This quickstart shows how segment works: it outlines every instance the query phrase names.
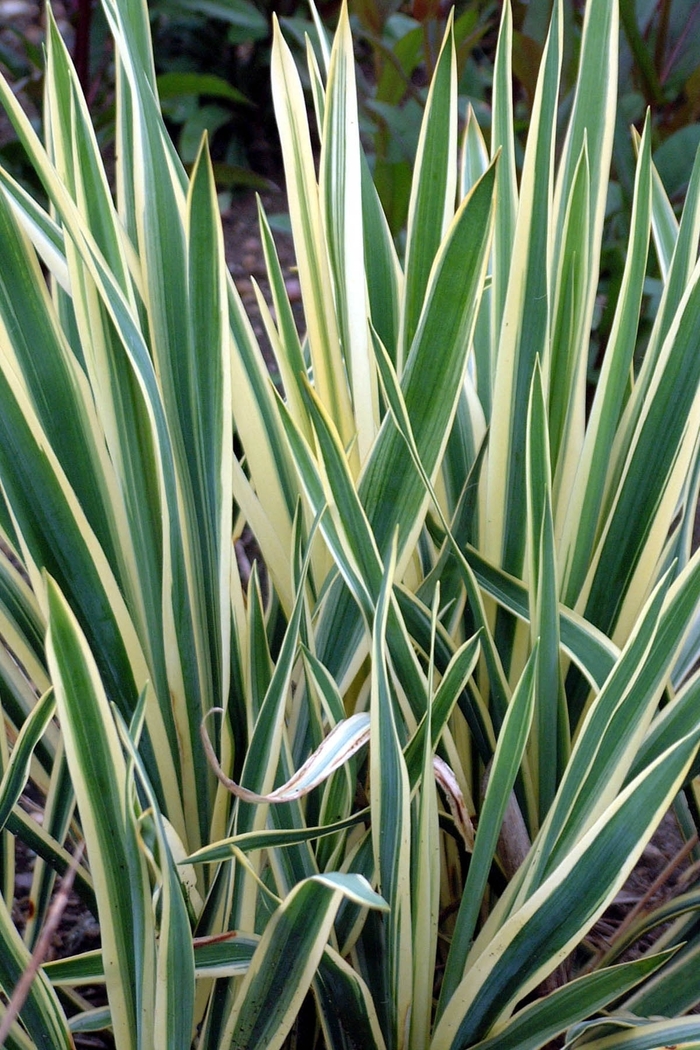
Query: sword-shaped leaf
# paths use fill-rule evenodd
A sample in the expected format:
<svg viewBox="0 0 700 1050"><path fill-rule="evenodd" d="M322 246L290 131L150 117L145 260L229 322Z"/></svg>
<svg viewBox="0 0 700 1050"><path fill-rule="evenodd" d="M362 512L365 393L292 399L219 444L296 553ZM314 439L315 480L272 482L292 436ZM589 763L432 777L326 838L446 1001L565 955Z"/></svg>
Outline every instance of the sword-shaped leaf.
<svg viewBox="0 0 700 1050"><path fill-rule="evenodd" d="M530 642L532 650L539 645L537 669L535 728L530 748L531 772L536 784L536 801L538 824L544 819L552 804L568 755L570 735L561 663L557 569L552 511L551 466L546 410L541 371L537 361L530 394L527 434L527 574L529 581L530 607Z"/></svg>
<svg viewBox="0 0 700 1050"><path fill-rule="evenodd" d="M525 439L528 397L536 357L546 361L551 319L552 278L550 271L552 255L551 224L554 177L554 142L562 47L561 3L554 3L552 20L539 74L523 169L507 291L505 297L494 381L487 470L486 515L489 525L483 536L483 551L497 564L516 575L521 573L525 549L525 535L521 525L521 509L525 504Z"/></svg>
<svg viewBox="0 0 700 1050"><path fill-rule="evenodd" d="M475 932L482 900L507 806L519 771L535 709L536 699L538 650L535 648L513 694L499 737L480 814L469 870L456 920L445 971L436 1018L439 1021L461 981L464 974Z"/></svg>
<svg viewBox="0 0 700 1050"><path fill-rule="evenodd" d="M634 781L629 784L569 852L565 853L533 896L512 914L495 934L487 928L475 945L467 971L435 1029L431 1050L458 1050L488 1036L496 1023L507 1019L514 1005L553 971L601 914L620 888L685 776L700 738L700 727L678 741Z"/></svg>
<svg viewBox="0 0 700 1050"><path fill-rule="evenodd" d="M298 884L273 915L252 957L246 974L240 986L228 1027L223 1035L223 1044L234 1050L275 1050L282 1046L311 983L324 951L338 907L345 896L366 907L384 909L387 905L360 875L329 874L315 876Z"/></svg>
<svg viewBox="0 0 700 1050"><path fill-rule="evenodd" d="M452 14L450 14L423 115L411 189L407 229L404 296L401 318L400 345L396 366L401 374L418 328L434 260L454 214L456 193L457 157L456 126L457 86Z"/></svg>
<svg viewBox="0 0 700 1050"><path fill-rule="evenodd" d="M316 392L336 424L346 446L354 439L355 432L347 373L341 350L340 336L333 297L333 288L327 244L324 238L318 187L301 83L290 51L283 39L275 17L271 70L274 102L283 154L285 160L291 219L308 331L308 337Z"/></svg>
<svg viewBox="0 0 700 1050"><path fill-rule="evenodd" d="M146 862L139 846L133 806L126 804L134 788L127 775L127 768L114 721L94 660L74 616L54 582L48 581L49 636L48 655L56 696L57 707L80 813L98 905L107 990L115 1036L125 1048L141 1046L144 1039L152 1042L155 999L154 967L156 947Z"/></svg>
<svg viewBox="0 0 700 1050"><path fill-rule="evenodd" d="M389 1046L402 1050L408 1045L413 987L413 955L411 921L411 825L409 782L394 712L395 704L391 695L390 670L386 641L387 619L396 563L395 546L386 567L372 634L372 679L370 717L370 802L372 813L372 842L379 889L390 909L383 923L383 955L380 962L390 999L386 1007L388 1029L385 1034Z"/></svg>

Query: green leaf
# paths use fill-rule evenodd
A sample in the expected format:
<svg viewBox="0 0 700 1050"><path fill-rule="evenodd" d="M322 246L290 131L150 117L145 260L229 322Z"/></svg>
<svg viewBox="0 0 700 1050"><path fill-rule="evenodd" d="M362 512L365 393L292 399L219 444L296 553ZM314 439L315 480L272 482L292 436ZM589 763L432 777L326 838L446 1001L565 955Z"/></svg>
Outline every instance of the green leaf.
<svg viewBox="0 0 700 1050"><path fill-rule="evenodd" d="M449 537L451 552L456 556L470 603L472 607L472 614L483 635L484 655L490 675L495 708L498 716L502 716L507 705L508 689L489 626L486 620L485 611L471 570L454 538L451 533L420 456L407 408L390 361L383 347L375 339L375 352L384 393L389 405L393 422L405 444L405 448L422 483L426 494L430 496Z"/></svg>
<svg viewBox="0 0 700 1050"><path fill-rule="evenodd" d="M434 975L437 951L440 899L440 851L437 794L433 772L434 751L432 744L432 703L434 664L434 645L440 601L439 585L433 603L429 660L428 701L425 720L420 792L417 807L418 812L411 844L412 957L413 973L408 1046L414 1050L421 1050L429 1044L433 1007Z"/></svg>
<svg viewBox="0 0 700 1050"><path fill-rule="evenodd" d="M220 98L224 98L245 105L252 105L250 101L242 92L235 88L222 78L216 75L191 72L170 72L161 74L157 78L158 95L161 100L173 98L184 95L203 95Z"/></svg>
<svg viewBox="0 0 700 1050"><path fill-rule="evenodd" d="M271 71L275 109L287 176L288 197L302 294L308 327L307 332L316 392L336 423L345 447L354 439L354 429L350 393L341 352L340 338L333 297L332 279L322 224L319 194L301 84L288 47L284 42L275 18Z"/></svg>
<svg viewBox="0 0 700 1050"><path fill-rule="evenodd" d="M535 708L538 673L538 650L536 646L530 657L512 697L499 737L482 806L469 869L456 920L443 980L436 1020L440 1019L462 979L473 940L482 900L507 806L522 760Z"/></svg>
<svg viewBox="0 0 700 1050"><path fill-rule="evenodd" d="M400 376L419 325L434 260L454 214L456 187L456 109L457 101L456 62L454 49L453 18L451 13L426 102L416 156L409 207L406 248L404 298L401 320L400 348L397 365Z"/></svg>
<svg viewBox="0 0 700 1050"><path fill-rule="evenodd" d="M624 636L639 608L641 595L648 591L649 572L663 549L695 445L694 428L688 426L695 408L700 386L697 357L690 347L699 322L700 284L696 267L667 336L632 441L622 475L611 502L609 515L599 542L584 614L606 632ZM624 527L623 522L637 522L634 531Z"/></svg>
<svg viewBox="0 0 700 1050"><path fill-rule="evenodd" d="M324 484L309 450L289 421L285 420L299 466L300 479L320 520L320 529L350 590L342 593L339 602L328 601L328 609L319 627L317 643L326 667L340 678L345 677L362 659L365 627L360 619L360 609L367 625L372 623L374 605L382 585L382 567L367 518L360 502L337 432L309 388L306 399L324 462L324 474L328 495L323 490ZM421 717L425 709L425 684L409 638L392 605L389 611L388 626L390 649L414 714ZM341 655L350 661L340 675L334 665L339 653L335 644L336 630L346 643ZM358 640L356 647L348 644L349 636L356 633Z"/></svg>
<svg viewBox="0 0 700 1050"><path fill-rule="evenodd" d="M392 353L395 361L399 343L400 309L400 294L403 278L392 236L367 162L363 154L361 172L364 248L364 263L370 315L373 326Z"/></svg>
<svg viewBox="0 0 700 1050"><path fill-rule="evenodd" d="M521 1009L493 1036L475 1044L474 1050L536 1050L562 1033L578 1020L599 1011L664 965L671 953L659 953L613 967L598 970L570 982Z"/></svg>
<svg viewBox="0 0 700 1050"><path fill-rule="evenodd" d="M700 1038L700 1017L696 1015L670 1020L643 1021L635 1024L629 1017L616 1018L614 1015L604 1022L589 1028L586 1032L585 1040L578 1040L573 1045L590 1050L656 1050L660 1047L683 1046L694 1047ZM596 1033L596 1028L600 1029L600 1034Z"/></svg>
<svg viewBox="0 0 700 1050"><path fill-rule="evenodd" d="M372 365L366 318L366 289L359 120L353 49L347 7L344 3L335 35L328 76L320 168L320 199L333 282L340 340L351 391L357 446L360 463L365 461L374 441L379 424L376 377Z"/></svg>
<svg viewBox="0 0 700 1050"><path fill-rule="evenodd" d="M258 1050L281 1047L305 996L322 955L335 915L343 897L347 896L368 907L385 908L385 903L369 886L361 876L334 874L314 877L299 884L276 911L267 926L240 987L229 1026L224 1036L224 1044L238 1050Z"/></svg>
<svg viewBox="0 0 700 1050"><path fill-rule="evenodd" d="M545 880L533 896L511 914L499 930L487 926L474 946L466 973L438 1024L433 1039L433 1050L462 1047L487 1036L495 1023L507 1018L512 1007L553 970L607 906L624 881L656 825L680 785L700 740L700 728L696 727L693 733L681 739L633 782L628 785Z"/></svg>
<svg viewBox="0 0 700 1050"><path fill-rule="evenodd" d="M474 670L479 654L480 639L478 635L465 642L453 655L449 663L443 670L440 683L425 714L406 747L404 753L410 782L412 787L417 783L420 775L427 731L430 733L431 749L435 749L447 724L455 704L467 681Z"/></svg>
<svg viewBox="0 0 700 1050"><path fill-rule="evenodd" d="M662 580L651 597L619 661L599 695L593 700L581 727L555 801L545 823L536 866L551 865L553 856L560 855L586 829L624 781L655 711L674 659L674 655L688 621L688 612L697 602L698 561L692 573L686 573L666 595L669 582L668 576Z"/></svg>
<svg viewBox="0 0 700 1050"><path fill-rule="evenodd" d="M576 607L590 562L593 547L600 530L600 517L604 504L605 486L615 437L627 390L633 354L637 339L637 330L646 269L651 215L650 122L647 118L638 161L631 231L626 254L626 263L610 336L588 423L562 541L564 564L562 595L566 604ZM596 616L589 613L591 619L598 623Z"/></svg>
<svg viewBox="0 0 700 1050"><path fill-rule="evenodd" d="M154 1048L161 1050L187 1050L191 1045L191 1036L194 1026L195 982L195 964L190 926L184 898L184 889L169 844L163 819L145 770L126 726L121 720L117 726L123 744L139 780L140 787L148 802L157 845L152 854L148 842L150 834L143 834L146 827L150 833L150 816L142 820L140 845L143 851L149 854L157 871L157 918L159 933L157 945L156 978L154 1012ZM142 707L147 697L143 693L141 700Z"/></svg>
<svg viewBox="0 0 700 1050"><path fill-rule="evenodd" d="M66 266L64 237L60 227L13 177L6 170L0 169L0 181L17 219L50 272L66 291L70 285Z"/></svg>
<svg viewBox="0 0 700 1050"><path fill-rule="evenodd" d="M554 531L552 516L551 467L545 400L539 361L535 365L529 403L526 449L527 497L527 576L530 582L530 640L532 648L539 644L537 671L535 729L531 743L532 776L536 781L536 801L539 822L544 819L553 802L557 787L568 756L570 734L561 663L558 596L559 592Z"/></svg>
<svg viewBox="0 0 700 1050"><path fill-rule="evenodd" d="M322 1029L328 1050L351 1050L359 1045L365 1050L385 1050L385 1044L370 991L358 973L335 952L326 948L312 986L318 1007Z"/></svg>
<svg viewBox="0 0 700 1050"><path fill-rule="evenodd" d="M549 232L552 209L555 120L561 62L561 3L554 4L552 20L539 74L524 162L508 287L505 300L499 350L495 374L487 472L486 518L490 524L482 543L485 554L510 573L521 575L526 535L520 525L520 508L525 505L525 439L528 397L536 356L544 362L549 334L551 286Z"/></svg>
<svg viewBox="0 0 700 1050"><path fill-rule="evenodd" d="M385 1034L390 1046L401 1046L409 1022L413 989L413 969L411 923L411 822L408 774L402 753L398 726L395 719L385 638L390 597L395 569L395 545L386 568L377 608L372 638L372 658L370 762L370 802L372 813L372 841L379 888L390 909L384 925L384 951L380 964L390 999L387 1004L388 1030Z"/></svg>
<svg viewBox="0 0 700 1050"><path fill-rule="evenodd" d="M28 779L30 766L34 751L54 714L55 704L53 690L49 689L37 703L29 716L24 723L13 748L10 762L4 771L0 787L0 829L5 826L9 813L18 801Z"/></svg>
<svg viewBox="0 0 700 1050"><path fill-rule="evenodd" d="M599 688L604 684L619 655L619 650L602 632L579 616L560 605L560 630L562 647L576 662L592 686ZM474 548L468 546L464 555L471 566L480 586L503 607L523 620L528 620L528 590L516 579L493 566Z"/></svg>
<svg viewBox="0 0 700 1050"><path fill-rule="evenodd" d="M550 357L548 362L549 412L549 426L553 479L554 516L558 521L568 505L584 438L588 347L590 332L586 326L589 304L586 298L589 290L587 284L590 267L588 237L591 187L587 142L585 138L574 174L564 219L559 264L557 268Z"/></svg>
<svg viewBox="0 0 700 1050"><path fill-rule="evenodd" d="M590 202L587 258L591 260L599 259L607 199L608 177L613 146L616 104L619 36L618 4L602 0L590 0L586 5L574 101L561 160L556 192L557 220L557 247L560 242L570 190L575 177L575 171L585 140L588 156L590 179ZM586 277L587 291L585 297L587 304L585 330L589 330L597 287L596 267L589 266Z"/></svg>
<svg viewBox="0 0 700 1050"><path fill-rule="evenodd" d="M332 823L298 829L265 830L242 833L201 848L187 858L187 863L209 863L225 861L234 858L238 851L245 852L269 848L277 848L317 839L324 836L333 835L340 831L365 822L370 814L368 807L342 820Z"/></svg>
<svg viewBox="0 0 700 1050"><path fill-rule="evenodd" d="M230 638L230 588L233 485L231 472L233 431L230 407L232 395L225 260L223 238L212 169L204 142L191 177L187 214L188 256L187 260L190 338L192 348L188 368L181 373L181 418L184 432L189 435L187 448L193 507L192 524L199 541L197 548L201 562L200 593L202 625L208 643L212 680L212 703L221 704L228 695L228 681ZM196 732L194 711L190 733Z"/></svg>
<svg viewBox="0 0 700 1050"><path fill-rule="evenodd" d="M640 1016L649 1017L659 1016L659 1011L670 1017L678 1017L697 1009L697 987L695 978L700 950L697 937L691 934L686 944L682 944L673 959L624 1001L624 1006ZM694 901L681 902L677 897L678 905L676 915L682 915L681 910L683 903L690 905L689 913L684 919L685 930L689 928L697 918L698 908L697 892ZM678 936L678 920L671 930L677 935L673 938L676 943L685 935L684 931ZM668 917L673 920L674 914L670 913ZM663 921L663 915L659 915L659 920Z"/></svg>
<svg viewBox="0 0 700 1050"><path fill-rule="evenodd" d="M98 904L107 989L115 1035L125 1047L137 1047L143 1039L153 1039L154 975L155 948L149 888L145 862L138 847L133 812L123 810L129 790L126 766L111 712L93 659L72 612L52 579L48 581L49 623L48 654L67 757L79 805Z"/></svg>
<svg viewBox="0 0 700 1050"><path fill-rule="evenodd" d="M490 242L493 217L493 190L495 173L493 164L460 206L434 261L416 333L401 378L401 386L420 458L429 477L434 477L442 458L466 368L467 352L476 318ZM392 421L386 418L360 481L359 493L372 527L380 554L386 554L397 520L394 507L400 508L398 562L402 567L410 540L415 537L428 498L421 479L411 463L410 453ZM442 347L439 355L433 351L438 344Z"/></svg>
<svg viewBox="0 0 700 1050"><path fill-rule="evenodd" d="M488 351L477 348L477 384L487 420L491 417L493 388L495 378L500 334L507 293L518 208L518 189L516 172L512 85L512 17L510 0L503 4L494 64L492 109L493 119L491 157L499 156L496 178L496 195L499 203L495 215L491 266L492 288L489 294L489 340Z"/></svg>
<svg viewBox="0 0 700 1050"><path fill-rule="evenodd" d="M227 23L237 31L235 37L228 37L235 43L265 39L269 34L269 23L264 14L252 3L247 0L186 0L186 10L192 10L210 18L216 19Z"/></svg>

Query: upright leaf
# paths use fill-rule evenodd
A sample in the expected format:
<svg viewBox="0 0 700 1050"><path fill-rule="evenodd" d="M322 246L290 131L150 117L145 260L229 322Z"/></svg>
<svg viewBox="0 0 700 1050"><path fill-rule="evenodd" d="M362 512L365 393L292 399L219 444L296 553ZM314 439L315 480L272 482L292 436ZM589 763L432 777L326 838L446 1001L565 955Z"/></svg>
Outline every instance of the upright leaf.
<svg viewBox="0 0 700 1050"><path fill-rule="evenodd" d="M127 778L127 768L109 705L92 656L74 616L53 580L48 582L49 631L48 656L55 688L57 707L88 850L98 903L106 984L115 1036L124 1048L136 1048L153 1039L155 941L146 864L138 844L133 808L125 804L134 788Z"/></svg>
<svg viewBox="0 0 700 1050"><path fill-rule="evenodd" d="M454 214L456 189L456 122L457 88L452 15L450 16L428 95L422 122L412 183L408 219L405 270L404 300L401 316L401 351L398 357L399 375L413 343L422 310L434 259Z"/></svg>
<svg viewBox="0 0 700 1050"><path fill-rule="evenodd" d="M555 116L558 96L562 46L561 3L556 2L540 70L526 150L514 238L514 249L504 308L495 378L486 481L485 512L489 527L482 537L485 553L496 563L515 575L521 575L524 554L524 533L520 526L521 508L525 504L524 471L525 438L528 396L536 357L546 360L549 334L552 286L550 270L552 251L550 227L554 173Z"/></svg>
<svg viewBox="0 0 700 1050"><path fill-rule="evenodd" d="M380 962L390 999L386 1008L388 1019L387 1046L396 1050L403 1050L408 1044L413 986L413 969L411 915L411 823L409 785L391 693L388 658L385 639L389 602L395 569L395 551L386 566L372 637L372 682L370 740L370 800L372 811L372 840L379 889L390 909L383 923L383 956Z"/></svg>

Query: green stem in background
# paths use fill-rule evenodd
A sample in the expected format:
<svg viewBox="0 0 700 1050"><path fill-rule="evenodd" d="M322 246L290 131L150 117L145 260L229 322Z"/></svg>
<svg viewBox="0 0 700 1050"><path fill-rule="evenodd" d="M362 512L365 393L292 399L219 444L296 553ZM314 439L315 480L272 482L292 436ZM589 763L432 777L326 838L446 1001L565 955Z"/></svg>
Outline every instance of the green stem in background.
<svg viewBox="0 0 700 1050"><path fill-rule="evenodd" d="M620 0L619 8L621 22L641 78L646 102L656 105L664 105L664 94L653 59L641 35L637 21L635 0Z"/></svg>
<svg viewBox="0 0 700 1050"><path fill-rule="evenodd" d="M407 94L412 98L422 107L424 106L424 97L420 90L413 82L402 65L400 60L393 50L378 36L370 32L365 32L365 38L374 50L377 82L381 76L382 62L388 62L393 67L400 78Z"/></svg>

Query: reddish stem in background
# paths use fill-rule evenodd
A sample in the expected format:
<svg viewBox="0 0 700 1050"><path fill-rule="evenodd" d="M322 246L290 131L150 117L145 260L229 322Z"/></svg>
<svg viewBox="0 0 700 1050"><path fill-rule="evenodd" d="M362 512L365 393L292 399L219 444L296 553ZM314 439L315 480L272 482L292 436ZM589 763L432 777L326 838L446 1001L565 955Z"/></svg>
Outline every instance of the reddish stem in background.
<svg viewBox="0 0 700 1050"><path fill-rule="evenodd" d="M91 0L77 0L75 10L75 26L74 63L79 80L86 98L88 93L90 64L90 33L93 9Z"/></svg>

